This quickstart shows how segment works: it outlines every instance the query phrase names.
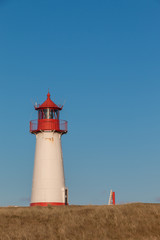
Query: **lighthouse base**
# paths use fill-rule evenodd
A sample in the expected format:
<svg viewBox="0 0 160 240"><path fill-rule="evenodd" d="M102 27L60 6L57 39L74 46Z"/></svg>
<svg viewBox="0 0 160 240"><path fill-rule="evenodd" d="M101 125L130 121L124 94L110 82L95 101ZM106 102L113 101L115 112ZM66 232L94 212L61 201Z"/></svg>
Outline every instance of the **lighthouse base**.
<svg viewBox="0 0 160 240"><path fill-rule="evenodd" d="M34 206L44 206L42 207L49 206L61 206L68 205L68 204L56 202L39 202L35 203L31 203L30 205L31 207Z"/></svg>

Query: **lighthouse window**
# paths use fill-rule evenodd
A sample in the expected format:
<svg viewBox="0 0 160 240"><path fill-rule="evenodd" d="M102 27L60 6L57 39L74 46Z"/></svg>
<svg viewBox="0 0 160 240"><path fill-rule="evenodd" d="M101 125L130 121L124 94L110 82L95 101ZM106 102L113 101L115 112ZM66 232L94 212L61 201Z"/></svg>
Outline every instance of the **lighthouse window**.
<svg viewBox="0 0 160 240"><path fill-rule="evenodd" d="M50 109L49 116L50 119L53 119L53 109Z"/></svg>
<svg viewBox="0 0 160 240"><path fill-rule="evenodd" d="M57 117L57 112L55 113L56 112L52 109L46 108L48 109L39 110L38 113L38 118L41 119L56 119Z"/></svg>
<svg viewBox="0 0 160 240"><path fill-rule="evenodd" d="M53 109L46 108L48 109L44 109L43 112L43 119L53 119Z"/></svg>
<svg viewBox="0 0 160 240"><path fill-rule="evenodd" d="M49 119L49 108L43 110L44 115L44 119Z"/></svg>
<svg viewBox="0 0 160 240"><path fill-rule="evenodd" d="M56 110L55 113L55 119L59 119L59 111Z"/></svg>
<svg viewBox="0 0 160 240"><path fill-rule="evenodd" d="M38 113L38 117L39 119L43 119L43 114L42 110L39 110Z"/></svg>

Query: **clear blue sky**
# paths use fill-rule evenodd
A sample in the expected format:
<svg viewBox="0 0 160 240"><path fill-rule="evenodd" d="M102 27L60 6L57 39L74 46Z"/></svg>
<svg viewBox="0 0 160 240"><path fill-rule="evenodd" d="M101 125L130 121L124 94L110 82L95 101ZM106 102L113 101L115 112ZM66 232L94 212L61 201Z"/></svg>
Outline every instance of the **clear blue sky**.
<svg viewBox="0 0 160 240"><path fill-rule="evenodd" d="M160 201L160 64L160 0L83 0L79 1L30 0L25 1L17 0L0 0L0 91L1 113L0 122L1 126L0 149L0 205L28 205L31 192L35 145L35 137L29 133L29 121L37 117L33 107L35 101L42 103L46 98L48 88L50 89L51 97L58 105L66 102L60 118L68 121L69 127L69 133L62 138L66 183L69 189L69 204L107 204L110 189L115 190L117 202L156 202Z"/></svg>

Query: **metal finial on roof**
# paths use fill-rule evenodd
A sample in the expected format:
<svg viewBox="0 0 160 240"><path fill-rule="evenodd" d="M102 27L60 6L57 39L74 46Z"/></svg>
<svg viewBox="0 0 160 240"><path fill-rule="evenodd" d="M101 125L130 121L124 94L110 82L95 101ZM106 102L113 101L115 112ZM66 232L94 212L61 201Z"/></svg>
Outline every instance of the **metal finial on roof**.
<svg viewBox="0 0 160 240"><path fill-rule="evenodd" d="M49 88L48 91L47 97L49 100L50 97Z"/></svg>

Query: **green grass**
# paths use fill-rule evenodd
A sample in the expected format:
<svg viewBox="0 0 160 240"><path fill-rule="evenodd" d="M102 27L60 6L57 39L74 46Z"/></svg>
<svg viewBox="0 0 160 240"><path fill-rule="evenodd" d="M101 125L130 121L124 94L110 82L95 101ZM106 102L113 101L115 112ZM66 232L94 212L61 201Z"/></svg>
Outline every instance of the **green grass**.
<svg viewBox="0 0 160 240"><path fill-rule="evenodd" d="M0 240L41 240L113 240L111 239L118 240L160 240L160 204L148 204L134 203L136 204L131 204L111 206L67 206L45 207L16 207L0 208Z"/></svg>

